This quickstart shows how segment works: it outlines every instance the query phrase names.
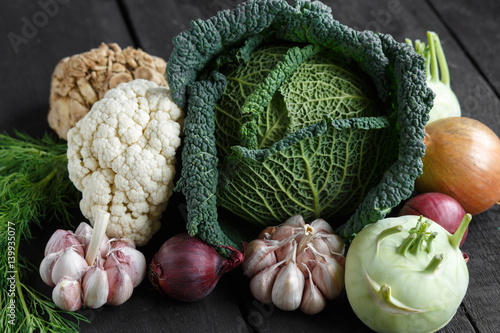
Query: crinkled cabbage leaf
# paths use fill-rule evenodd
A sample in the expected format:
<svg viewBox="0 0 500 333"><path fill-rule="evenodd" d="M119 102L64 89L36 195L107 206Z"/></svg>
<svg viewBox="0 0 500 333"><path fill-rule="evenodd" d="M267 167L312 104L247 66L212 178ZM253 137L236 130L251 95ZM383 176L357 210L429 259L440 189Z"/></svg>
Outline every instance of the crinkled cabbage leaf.
<svg viewBox="0 0 500 333"><path fill-rule="evenodd" d="M283 0L255 0L246 2L231 11L223 11L207 21L195 20L192 27L174 39L175 48L168 61L167 76L175 102L186 110L181 177L176 186L186 197L188 212L188 232L214 245L234 245L219 228L217 207L222 207L258 225L278 224L291 215L300 214L309 219L320 217L328 219L345 238L350 237L366 225L382 218L393 208L412 194L414 181L421 173L422 165L424 128L434 94L426 87L424 60L408 45L396 42L391 36L368 31L358 32L332 19L331 9L320 2L297 1L294 7ZM347 222L339 225L340 217L346 217Z"/></svg>

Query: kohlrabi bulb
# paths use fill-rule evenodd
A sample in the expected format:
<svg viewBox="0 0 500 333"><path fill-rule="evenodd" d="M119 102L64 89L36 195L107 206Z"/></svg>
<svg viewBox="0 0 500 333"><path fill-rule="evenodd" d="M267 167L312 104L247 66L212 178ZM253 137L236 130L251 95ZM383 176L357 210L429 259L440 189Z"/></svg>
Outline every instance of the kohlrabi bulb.
<svg viewBox="0 0 500 333"><path fill-rule="evenodd" d="M419 216L403 216L395 218L386 218L368 226L356 235L348 251L346 259L345 276L346 291L351 307L359 318L369 327L378 332L433 332L445 326L452 318L466 293L469 279L467 267L462 253L459 248L460 241L472 217L467 214L455 234L453 236L435 222Z"/></svg>

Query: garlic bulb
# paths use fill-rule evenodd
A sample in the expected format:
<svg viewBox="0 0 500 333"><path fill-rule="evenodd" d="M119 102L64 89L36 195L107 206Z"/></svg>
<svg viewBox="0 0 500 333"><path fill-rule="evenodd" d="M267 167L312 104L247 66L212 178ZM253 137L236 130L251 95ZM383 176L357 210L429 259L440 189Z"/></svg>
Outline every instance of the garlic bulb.
<svg viewBox="0 0 500 333"><path fill-rule="evenodd" d="M317 219L307 224L299 214L291 217L281 225L268 227L261 232L258 239L251 241L248 245L245 252L245 258L242 265L244 272L250 279L250 289L254 298L263 303L272 303L277 307L283 310L290 311L298 309L307 314L314 314L323 310L326 305L326 301L338 297L344 287L345 246L341 238L333 233L333 229L328 222L322 219Z"/></svg>
<svg viewBox="0 0 500 333"><path fill-rule="evenodd" d="M40 264L39 270L42 280L48 285L53 287L53 299L55 304L62 309L72 311L79 309L83 305L89 308L99 308L105 304L114 305L121 304L130 298L134 288L140 284L146 275L146 261L144 255L135 248L135 243L130 239L125 238L109 240L105 234L106 228L109 218L109 213L102 211L96 211L95 220L95 228L84 222L80 224L75 232L67 230L57 230L51 237L46 246L46 255Z"/></svg>

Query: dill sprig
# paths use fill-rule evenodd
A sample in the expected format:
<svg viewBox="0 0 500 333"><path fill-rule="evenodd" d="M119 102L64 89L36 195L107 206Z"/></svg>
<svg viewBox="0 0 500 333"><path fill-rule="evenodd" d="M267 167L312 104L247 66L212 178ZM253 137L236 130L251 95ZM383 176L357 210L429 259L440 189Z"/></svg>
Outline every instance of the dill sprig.
<svg viewBox="0 0 500 333"><path fill-rule="evenodd" d="M14 136L0 133L0 307L0 332L78 332L79 323L88 320L80 314L59 310L48 297L35 290L23 281L23 275L31 270L37 270L37 267L19 254L19 245L32 239L32 226L44 227L40 221L56 219L63 222L66 226L70 225L71 216L70 210L78 206L80 194L74 187L69 178L67 168L67 144L46 134L41 138L33 138L26 134L16 132Z"/></svg>

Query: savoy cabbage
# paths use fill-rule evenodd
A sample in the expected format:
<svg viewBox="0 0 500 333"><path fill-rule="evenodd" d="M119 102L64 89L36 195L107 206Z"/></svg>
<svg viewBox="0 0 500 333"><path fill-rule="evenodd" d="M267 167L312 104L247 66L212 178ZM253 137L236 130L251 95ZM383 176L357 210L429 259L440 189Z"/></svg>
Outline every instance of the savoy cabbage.
<svg viewBox="0 0 500 333"><path fill-rule="evenodd" d="M363 226L381 219L413 191L414 180L420 175L425 147L422 141L433 94L426 85L424 60L408 45L396 42L391 36L368 31L358 32L332 19L330 8L317 1L298 0L293 7L283 0L251 0L230 11L223 11L207 21L195 20L190 29L174 38L175 48L168 61L167 76L174 100L186 111L181 177L176 186L186 195L188 214L188 232L214 245L233 244L219 228L217 206L221 206L249 221L263 225L280 223L290 215L301 214L306 218L327 217L342 236L348 237L359 231ZM348 221L340 226L337 221L345 215Z"/></svg>

